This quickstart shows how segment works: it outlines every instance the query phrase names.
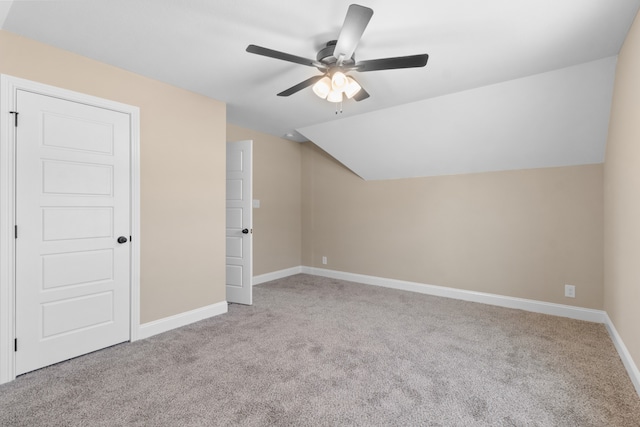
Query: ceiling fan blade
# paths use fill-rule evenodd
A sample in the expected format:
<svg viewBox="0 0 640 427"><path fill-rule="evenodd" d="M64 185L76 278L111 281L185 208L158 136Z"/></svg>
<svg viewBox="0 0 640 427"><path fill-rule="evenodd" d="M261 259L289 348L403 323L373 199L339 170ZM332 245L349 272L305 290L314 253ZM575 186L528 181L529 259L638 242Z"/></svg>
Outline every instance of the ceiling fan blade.
<svg viewBox="0 0 640 427"><path fill-rule="evenodd" d="M363 88L361 88L356 95L353 96L353 99L358 102L366 99L370 97L369 93Z"/></svg>
<svg viewBox="0 0 640 427"><path fill-rule="evenodd" d="M282 92L277 94L277 96L282 96L284 97L289 96L301 90L314 84L318 81L324 77L324 74L319 76L315 76L308 79Z"/></svg>
<svg viewBox="0 0 640 427"><path fill-rule="evenodd" d="M259 46L251 44L246 49L247 52L273 58L295 63L303 65L325 69L327 68L325 65L315 60L305 58L270 49Z"/></svg>
<svg viewBox="0 0 640 427"><path fill-rule="evenodd" d="M359 61L354 68L357 71L364 72L380 70L397 69L408 68L423 67L427 64L428 57L428 54L417 55L398 57Z"/></svg>
<svg viewBox="0 0 640 427"><path fill-rule="evenodd" d="M349 8L336 44L333 56L338 60L347 60L351 58L373 14L373 10L369 8L355 4L351 4Z"/></svg>

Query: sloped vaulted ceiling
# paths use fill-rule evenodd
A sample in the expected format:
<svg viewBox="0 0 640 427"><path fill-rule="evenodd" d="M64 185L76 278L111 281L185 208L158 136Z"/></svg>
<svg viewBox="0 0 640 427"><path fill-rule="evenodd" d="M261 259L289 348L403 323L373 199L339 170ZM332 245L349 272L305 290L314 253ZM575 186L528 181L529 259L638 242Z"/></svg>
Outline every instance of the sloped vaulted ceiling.
<svg viewBox="0 0 640 427"><path fill-rule="evenodd" d="M330 153L362 178L369 180L441 175L599 163L603 162L615 70L616 56L576 66L403 105L302 128L300 132Z"/></svg>
<svg viewBox="0 0 640 427"><path fill-rule="evenodd" d="M342 114L335 115L335 106L318 98L308 88L286 99L275 94L319 72L312 68L245 53L245 47L251 43L309 58L328 41L337 38L349 2L297 0L178 1L168 0L20 0L0 2L0 24L3 29L227 102L230 123L297 140L310 139L365 179L382 179L602 162L616 57L640 5L640 0L446 0L363 0L358 2L375 10L356 52L358 60L425 53L431 55L426 68L361 73L357 77L372 97L362 102L347 101Z"/></svg>

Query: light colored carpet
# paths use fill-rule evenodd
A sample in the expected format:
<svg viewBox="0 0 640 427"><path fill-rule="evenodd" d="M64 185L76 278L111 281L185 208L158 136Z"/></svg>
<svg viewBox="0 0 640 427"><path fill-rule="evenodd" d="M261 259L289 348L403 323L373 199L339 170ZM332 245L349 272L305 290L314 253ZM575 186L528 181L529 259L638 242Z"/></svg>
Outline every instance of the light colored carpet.
<svg viewBox="0 0 640 427"><path fill-rule="evenodd" d="M0 386L0 426L192 426L231 425L252 426L273 425L300 426L383 425L406 426L640 426L640 401L603 325L304 275L298 275L254 287L254 306L230 305L229 313L138 342L119 345L19 377L16 381Z"/></svg>

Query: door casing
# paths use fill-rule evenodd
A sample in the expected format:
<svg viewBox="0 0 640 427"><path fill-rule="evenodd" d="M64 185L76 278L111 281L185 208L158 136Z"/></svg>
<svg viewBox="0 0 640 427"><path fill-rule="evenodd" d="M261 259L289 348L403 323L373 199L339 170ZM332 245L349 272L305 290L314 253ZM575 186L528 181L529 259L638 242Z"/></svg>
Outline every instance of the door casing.
<svg viewBox="0 0 640 427"><path fill-rule="evenodd" d="M18 90L23 90L129 114L130 120L130 175L131 244L130 275L131 290L130 301L130 340L138 340L140 323L140 130L140 113L137 107L15 77L2 74L0 78L0 384L15 380L15 353L14 349L15 329L15 241L14 233L15 221L15 154L16 130L15 125L16 115L11 113L16 107L16 95ZM19 110L17 117L19 126Z"/></svg>

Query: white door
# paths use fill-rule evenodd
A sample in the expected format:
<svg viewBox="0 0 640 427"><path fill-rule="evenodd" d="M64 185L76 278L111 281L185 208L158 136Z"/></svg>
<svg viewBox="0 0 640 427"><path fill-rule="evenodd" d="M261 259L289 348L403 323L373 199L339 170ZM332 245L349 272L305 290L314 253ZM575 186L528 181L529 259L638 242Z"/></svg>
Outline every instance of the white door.
<svg viewBox="0 0 640 427"><path fill-rule="evenodd" d="M252 141L227 142L227 157L226 164L227 170L226 193L226 298L228 302L252 305Z"/></svg>
<svg viewBox="0 0 640 427"><path fill-rule="evenodd" d="M128 114L19 90L17 96L18 123L16 142L16 340L16 375L128 340L130 333L130 162L130 124Z"/></svg>

